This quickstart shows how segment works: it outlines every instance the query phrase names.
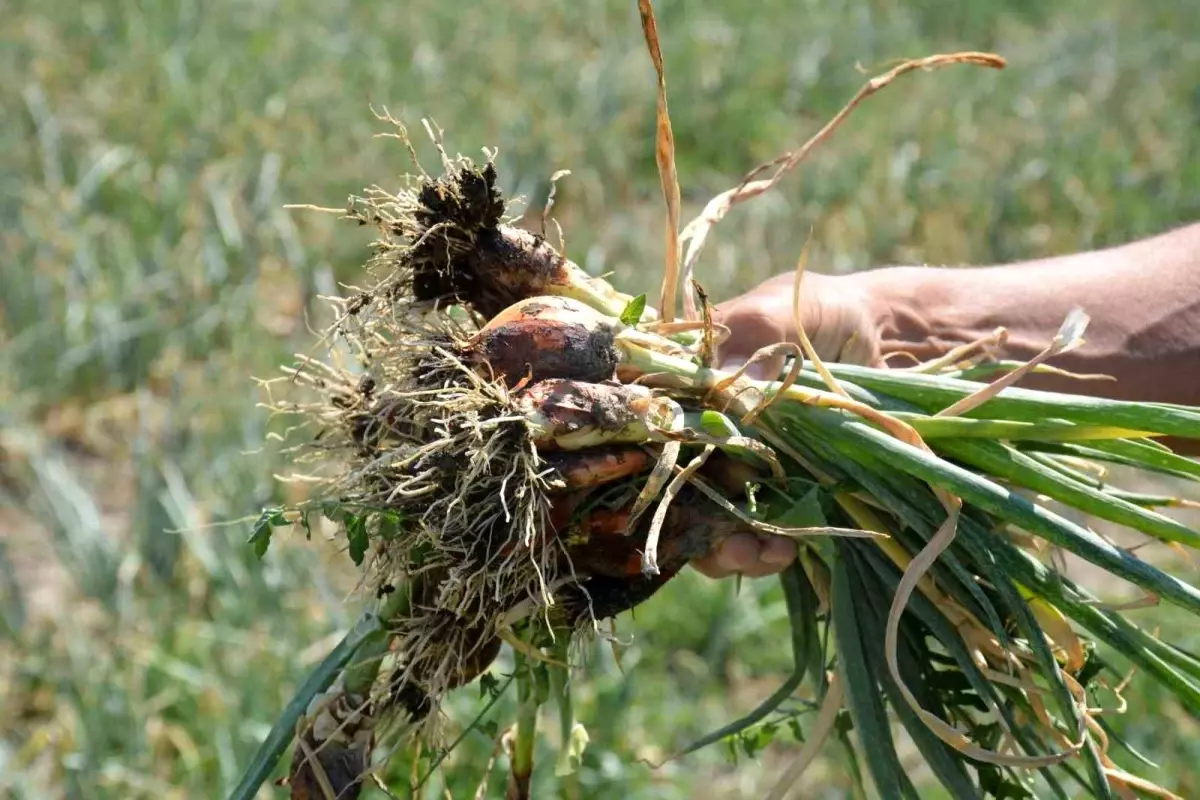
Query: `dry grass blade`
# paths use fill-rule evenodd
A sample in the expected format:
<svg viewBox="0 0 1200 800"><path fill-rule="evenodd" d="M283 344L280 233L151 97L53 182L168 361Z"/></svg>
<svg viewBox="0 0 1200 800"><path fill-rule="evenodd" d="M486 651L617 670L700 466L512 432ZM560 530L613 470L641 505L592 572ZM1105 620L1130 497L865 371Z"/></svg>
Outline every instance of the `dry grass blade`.
<svg viewBox="0 0 1200 800"><path fill-rule="evenodd" d="M794 356L794 365L782 388L776 390L776 396L785 392L786 388L794 384L802 365L802 352L797 345L789 342L783 342L761 348L751 355L749 359L736 370L713 384L705 396L704 403L711 406L716 398L723 398L723 413L743 392L754 391L762 397L758 409L747 407L741 410L743 416L752 415L748 423L761 413L763 404L768 400L764 391L758 385L738 385L738 381L746 374L750 367L761 362L784 358L788 355ZM738 389L731 394L729 390Z"/></svg>
<svg viewBox="0 0 1200 800"><path fill-rule="evenodd" d="M550 218L550 214L554 206L557 189L557 182L561 179L570 175L570 170L563 169L553 173L550 178L550 188L541 215L541 233L544 239L547 234L547 228ZM561 246L561 229L560 232L560 251L565 254L565 246Z"/></svg>
<svg viewBox="0 0 1200 800"><path fill-rule="evenodd" d="M829 122L797 149L759 166L746 175L739 185L713 198L696 218L689 222L679 238L687 243L683 267L685 276L690 276L710 230L736 205L771 189L818 145L828 138L852 111L866 98L884 88L902 75L917 70L928 70L956 64L968 64L998 69L1006 65L1005 59L996 54L977 52L960 52L935 55L903 62L890 70L869 80ZM770 178L758 179L759 175L773 168L775 172Z"/></svg>
<svg viewBox="0 0 1200 800"><path fill-rule="evenodd" d="M686 428L678 432L658 434L665 439L686 443L710 445L720 448L733 448L746 450L761 458L770 468L774 479L781 481L786 480L786 472L774 451L768 446L754 438L736 435L719 436Z"/></svg>
<svg viewBox="0 0 1200 800"><path fill-rule="evenodd" d="M679 440L672 440L663 445L660 457L648 477L631 510L626 527L626 533L630 534L636 529L636 524L642 515L662 490L676 465L683 446Z"/></svg>
<svg viewBox="0 0 1200 800"><path fill-rule="evenodd" d="M653 517L643 553L642 570L645 575L658 575L660 571L657 562L657 545L670 503L693 474L702 467L715 450L715 446L710 444L686 466L676 474L663 492L662 498Z"/></svg>
<svg viewBox="0 0 1200 800"><path fill-rule="evenodd" d="M718 491L698 476L693 474L688 478L689 482L719 506L752 528L762 533L794 538L810 536L835 536L851 538L865 538L876 539L887 538L887 534L869 530L825 526L811 527L782 527L754 519L733 504Z"/></svg>
<svg viewBox="0 0 1200 800"><path fill-rule="evenodd" d="M714 326L711 306L709 302L707 293L700 284L689 276L686 285L691 287L699 297L701 304L702 340L698 358L701 366L708 368L712 366L715 356L715 347Z"/></svg>
<svg viewBox="0 0 1200 800"><path fill-rule="evenodd" d="M1184 798L1150 781L1140 778L1113 766L1114 767L1106 767L1104 771L1107 778L1115 784L1114 788L1125 788L1128 797L1139 797L1138 793L1167 800L1184 800Z"/></svg>
<svg viewBox="0 0 1200 800"><path fill-rule="evenodd" d="M744 415L742 422L749 425L754 423L762 413L766 411L774 404L779 401L796 382L803 367L803 359L800 352L796 352L787 375L778 388L774 390L771 396ZM796 348L790 343L781 343L784 348Z"/></svg>
<svg viewBox="0 0 1200 800"><path fill-rule="evenodd" d="M817 716L796 759L788 768L768 796L768 800L783 800L815 759L829 735L833 731L837 716L842 706L843 694L839 676L835 673L831 679Z"/></svg>
<svg viewBox="0 0 1200 800"><path fill-rule="evenodd" d="M960 416L978 407L998 394L1004 389L1015 384L1026 375L1050 358L1077 348L1084 343L1083 335L1090 318L1081 310L1076 308L1069 313L1049 346L1020 367L1010 372L976 392L963 398L939 412L934 416L943 417Z"/></svg>
<svg viewBox="0 0 1200 800"><path fill-rule="evenodd" d="M897 658L900 618L914 590L932 565L951 543L956 535L961 500L929 542L913 559L910 565L905 571L897 588L886 624L884 649L889 673L905 700L926 726L945 743L967 756L989 764L1035 768L1054 765L1071 758L1083 748L1086 739L1081 737L1080 741L1071 744L1063 751L1042 756L1011 755L984 749L972 743L962 732L923 708L918 700L901 677Z"/></svg>
<svg viewBox="0 0 1200 800"><path fill-rule="evenodd" d="M669 116L665 74L656 21L651 0L638 0L641 23L649 53L657 74L657 96L655 152L662 190L667 209L665 267L659 309L662 321L670 323L674 320L679 274L679 253L680 191L675 161L674 139ZM690 293L685 293L685 319L697 320L695 303Z"/></svg>
<svg viewBox="0 0 1200 800"><path fill-rule="evenodd" d="M812 236L810 231L810 237L806 240L796 265L793 286L793 321L797 337L802 351L812 364L824 382L831 391L844 397L849 398L848 394L828 369L817 353L808 336L802 323L801 308L801 288L803 276L807 263L807 257Z"/></svg>
<svg viewBox="0 0 1200 800"><path fill-rule="evenodd" d="M1068 675L1075 675L1084 667L1087 656L1084 644L1067 619L1056 607L1024 589L1022 592L1035 618L1044 631L1048 640L1065 656L1064 667Z"/></svg>
<svg viewBox="0 0 1200 800"><path fill-rule="evenodd" d="M992 347L1004 344L1007 339L1007 329L998 326L992 333L975 340L951 349L945 355L916 365L907 369L913 372L936 374L961 362L980 351Z"/></svg>

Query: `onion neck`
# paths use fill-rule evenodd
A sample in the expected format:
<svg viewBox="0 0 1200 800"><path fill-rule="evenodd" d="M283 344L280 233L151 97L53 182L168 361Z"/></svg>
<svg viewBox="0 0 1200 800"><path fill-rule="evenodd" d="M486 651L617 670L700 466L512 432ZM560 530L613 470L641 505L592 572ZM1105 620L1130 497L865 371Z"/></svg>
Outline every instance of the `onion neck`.
<svg viewBox="0 0 1200 800"><path fill-rule="evenodd" d="M735 373L703 366L688 358L652 350L640 344L618 336L616 343L620 354L620 365L640 372L646 378L641 382L650 386L662 384L700 390L711 389L734 377ZM751 410L756 398L753 391L748 399L745 388L752 388L769 400L779 394L790 400L814 405L841 405L840 398L832 393L793 384L785 387L782 381L763 381L739 377L721 392L731 398L731 408L745 413Z"/></svg>

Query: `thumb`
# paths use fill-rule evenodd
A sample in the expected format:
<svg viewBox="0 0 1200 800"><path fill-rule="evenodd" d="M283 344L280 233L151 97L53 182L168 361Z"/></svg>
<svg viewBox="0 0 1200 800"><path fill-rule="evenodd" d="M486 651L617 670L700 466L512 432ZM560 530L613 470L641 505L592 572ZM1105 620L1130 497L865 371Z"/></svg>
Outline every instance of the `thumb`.
<svg viewBox="0 0 1200 800"><path fill-rule="evenodd" d="M730 331L729 338L719 346L716 361L719 369L731 372L746 367L745 376L760 380L778 377L782 370L785 359L782 354L766 356L755 355L762 349L788 340L787 332L781 325L780 316L760 302L740 302L735 300L716 309L716 319Z"/></svg>

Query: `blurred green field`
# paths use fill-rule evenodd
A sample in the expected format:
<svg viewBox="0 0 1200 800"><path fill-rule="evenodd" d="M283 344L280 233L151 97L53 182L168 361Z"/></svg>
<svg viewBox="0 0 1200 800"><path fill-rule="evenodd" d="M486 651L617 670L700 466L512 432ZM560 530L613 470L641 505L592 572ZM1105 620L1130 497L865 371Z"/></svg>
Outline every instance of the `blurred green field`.
<svg viewBox="0 0 1200 800"><path fill-rule="evenodd" d="M284 211L286 202L338 206L348 194L409 170L407 156L369 111L383 106L414 124L430 115L445 129L449 149L473 155L495 145L503 186L540 210L554 171L568 168L554 206L572 258L634 292L653 287L661 260L661 208L652 144L654 89L633 0L489 4L233 0L125 3L6 0L0 28L0 796L19 798L218 798L228 792L298 682L353 619L351 564L333 543L283 536L261 564L246 545L247 517L283 495L254 381L309 344L326 311L316 298L358 278L368 236L326 216ZM838 273L889 263L981 264L1118 243L1200 217L1200 6L1190 0L1008 0L799 0L657 2L687 216L754 165L808 136L888 60L960 49L993 49L1010 59L1003 73L960 68L906 78L870 101L782 189L739 210L716 231L699 274L711 294L722 298L792 264L813 229L812 269ZM772 582L710 582L689 573L617 626L627 646L618 665L609 649L596 647L578 710L592 737L581 772L567 785L566 797L760 797L787 761L788 739L736 764L720 746L654 771L644 765L736 715L775 688L787 667L783 605ZM1200 726L1151 690L1130 690L1130 714L1112 721L1131 743L1160 760L1150 777L1186 796L1199 796ZM423 796L471 796L492 744L474 733ZM836 756L809 774L805 798L850 796ZM1132 612L1169 632L1179 627L1164 609ZM555 785L549 749L534 776L547 796ZM468 692L453 709L461 723L480 703ZM1177 629L1180 644L1200 646L1200 632ZM408 771L399 764L393 790L403 796Z"/></svg>

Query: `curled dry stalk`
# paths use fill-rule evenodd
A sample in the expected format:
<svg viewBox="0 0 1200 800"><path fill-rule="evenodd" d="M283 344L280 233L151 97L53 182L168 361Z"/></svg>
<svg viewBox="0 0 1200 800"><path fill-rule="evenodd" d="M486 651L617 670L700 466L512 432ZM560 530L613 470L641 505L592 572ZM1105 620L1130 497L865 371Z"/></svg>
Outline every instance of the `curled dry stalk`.
<svg viewBox="0 0 1200 800"><path fill-rule="evenodd" d="M665 226L665 262L660 305L663 322L670 323L674 321L676 299L678 295L679 257L680 190L675 160L674 141L667 100L665 69L652 0L638 0L639 15L647 47L657 75L655 154L667 215ZM685 292L685 321L698 320L693 296ZM690 281L685 279L685 286L691 286Z"/></svg>
<svg viewBox="0 0 1200 800"><path fill-rule="evenodd" d="M843 693L839 677L835 674L830 680L817 717L810 728L806 739L800 751L768 795L769 800L783 800L819 755L823 746L833 731L837 716L843 706Z"/></svg>
<svg viewBox="0 0 1200 800"><path fill-rule="evenodd" d="M829 138L862 101L886 87L899 77L913 71L926 71L957 64L965 64L1000 69L1006 66L1005 60L997 54L978 52L957 52L904 61L886 72L872 78L860 88L847 104L818 131L800 146L756 167L744 176L738 185L718 195L709 201L701 213L687 224L680 235L680 241L686 245L683 258L682 275L685 285L690 285L697 262L711 230L736 206L772 189L819 145ZM666 279L674 280L672 272L664 275L664 296L666 296ZM774 169L769 178L757 177Z"/></svg>

